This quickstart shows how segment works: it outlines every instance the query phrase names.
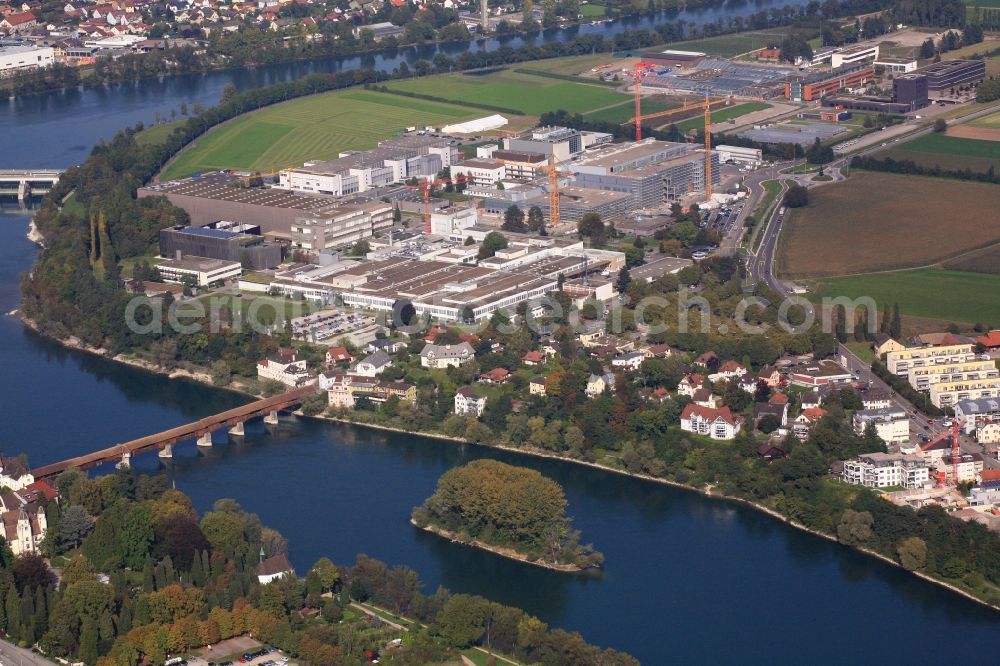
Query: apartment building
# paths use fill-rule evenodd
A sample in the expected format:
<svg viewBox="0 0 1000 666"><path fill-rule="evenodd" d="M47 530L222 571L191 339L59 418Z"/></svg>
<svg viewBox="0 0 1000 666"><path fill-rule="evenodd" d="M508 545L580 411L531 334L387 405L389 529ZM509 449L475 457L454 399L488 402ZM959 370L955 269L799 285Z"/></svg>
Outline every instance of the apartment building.
<svg viewBox="0 0 1000 666"><path fill-rule="evenodd" d="M483 395L481 395L472 387L465 386L459 389L456 393L454 400L454 413L458 415L470 415L477 418L481 417L486 405L487 398Z"/></svg>
<svg viewBox="0 0 1000 666"><path fill-rule="evenodd" d="M974 348L972 344L952 344L946 345L912 348L895 351L891 351L886 354L886 368L890 373L906 377L912 368L919 368L936 365L953 365L975 360Z"/></svg>
<svg viewBox="0 0 1000 666"><path fill-rule="evenodd" d="M993 378L1000 377L1000 371L993 360L971 361L961 363L915 367L909 370L908 379L911 386L919 391L927 390L934 384Z"/></svg>
<svg viewBox="0 0 1000 666"><path fill-rule="evenodd" d="M923 457L917 454L892 454L876 452L861 455L855 460L844 461L842 477L846 483L876 488L884 488L896 486L909 489L924 487L930 483L930 470Z"/></svg>
<svg viewBox="0 0 1000 666"><path fill-rule="evenodd" d="M910 436L910 422L904 410L896 408L861 410L854 413L853 421L855 431L859 436L864 433L869 424L874 425L877 435L888 444L904 444L909 442Z"/></svg>
<svg viewBox="0 0 1000 666"><path fill-rule="evenodd" d="M686 406L681 415L681 426L682 430L708 436L712 439L719 440L733 440L742 427L742 418L732 415L728 407L723 407L717 409L698 405L693 403Z"/></svg>
<svg viewBox="0 0 1000 666"><path fill-rule="evenodd" d="M1000 398L1000 376L987 379L964 380L952 382L941 382L930 386L929 393L932 403L939 408L949 407L965 400L978 400L990 398Z"/></svg>
<svg viewBox="0 0 1000 666"><path fill-rule="evenodd" d="M308 371L305 359L299 357L296 351L292 349L280 349L274 354L258 362L257 367L257 378L262 381L269 380L277 381L289 387L296 388L309 384L313 379Z"/></svg>

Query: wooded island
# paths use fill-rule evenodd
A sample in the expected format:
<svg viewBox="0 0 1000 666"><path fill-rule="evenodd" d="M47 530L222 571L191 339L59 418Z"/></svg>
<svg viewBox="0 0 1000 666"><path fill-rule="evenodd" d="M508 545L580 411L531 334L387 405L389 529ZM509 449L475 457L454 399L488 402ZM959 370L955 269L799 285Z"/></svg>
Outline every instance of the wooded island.
<svg viewBox="0 0 1000 666"><path fill-rule="evenodd" d="M566 516L567 501L560 485L532 469L513 466L494 460L479 460L448 471L439 479L436 492L420 507L413 510L411 522L422 529L509 557L562 571L577 571L601 567L604 555L593 550L592 544L580 545L580 532L570 527L571 519Z"/></svg>

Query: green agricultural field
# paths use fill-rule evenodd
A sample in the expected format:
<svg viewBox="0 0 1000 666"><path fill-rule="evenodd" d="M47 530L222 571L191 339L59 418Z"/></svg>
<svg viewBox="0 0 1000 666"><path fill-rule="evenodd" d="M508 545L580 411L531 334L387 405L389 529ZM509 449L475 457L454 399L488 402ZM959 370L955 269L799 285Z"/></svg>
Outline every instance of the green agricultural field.
<svg viewBox="0 0 1000 666"><path fill-rule="evenodd" d="M625 123L634 117L634 100L625 102L613 107L604 108L590 113L583 114L585 119L589 121L602 121L614 123ZM661 96L643 97L642 104L642 111L644 115L672 109L681 106L677 101ZM656 119L647 122L657 123Z"/></svg>
<svg viewBox="0 0 1000 666"><path fill-rule="evenodd" d="M977 126L991 128L1000 128L1000 112L996 112L970 121L966 124L973 126ZM997 6L1000 7L1000 0L997 0L998 4Z"/></svg>
<svg viewBox="0 0 1000 666"><path fill-rule="evenodd" d="M388 88L434 96L460 104L468 102L518 110L528 115L537 116L543 113L563 109L572 113L582 113L627 101L629 97L600 84L585 84L549 78L507 70L487 74L463 73L417 78L389 83Z"/></svg>
<svg viewBox="0 0 1000 666"><path fill-rule="evenodd" d="M587 4L585 5L580 5L579 9L580 13L584 18L588 19L603 18L606 12L606 9L604 5L596 4Z"/></svg>
<svg viewBox="0 0 1000 666"><path fill-rule="evenodd" d="M712 122L714 126L750 113L771 108L771 105L761 102L749 102L712 111ZM682 132L686 132L693 129L698 130L704 130L704 121L703 114L676 124L677 128Z"/></svg>
<svg viewBox="0 0 1000 666"><path fill-rule="evenodd" d="M1000 293L1000 276L929 268L824 279L815 283L812 298L818 302L825 297L847 296L853 299L867 296L874 298L880 309L886 304L898 303L903 314L912 316L958 322L972 323L979 322L1000 323L1000 299L985 299L983 295Z"/></svg>
<svg viewBox="0 0 1000 666"><path fill-rule="evenodd" d="M1000 142L949 136L933 133L897 146L879 155L901 160L909 160L926 167L938 166L943 169L954 170L963 170L968 168L974 171L987 171L991 165L996 169L1000 167ZM989 120L996 116L992 115L979 120Z"/></svg>
<svg viewBox="0 0 1000 666"><path fill-rule="evenodd" d="M233 120L210 131L169 165L161 175L162 180L180 177L196 172L225 168L266 172L298 164L310 159L334 159L341 151L369 149L396 132L413 125L441 125L487 115L485 111L365 90L349 90L301 98L269 107Z"/></svg>
<svg viewBox="0 0 1000 666"><path fill-rule="evenodd" d="M141 145L149 145L159 143L166 139L176 128L184 124L187 120L179 120L172 122L148 126L135 136L137 143Z"/></svg>

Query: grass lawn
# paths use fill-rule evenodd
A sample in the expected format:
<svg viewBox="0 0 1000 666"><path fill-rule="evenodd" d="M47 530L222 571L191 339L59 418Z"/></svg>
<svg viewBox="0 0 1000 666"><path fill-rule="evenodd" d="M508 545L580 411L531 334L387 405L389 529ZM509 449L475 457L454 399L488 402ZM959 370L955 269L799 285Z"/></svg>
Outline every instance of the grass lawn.
<svg viewBox="0 0 1000 666"><path fill-rule="evenodd" d="M763 102L750 102L739 104L712 111L711 117L713 126L738 117L754 112L771 108L771 105ZM698 130L704 130L704 119L702 115L675 124L681 132L686 132L693 129Z"/></svg>
<svg viewBox="0 0 1000 666"><path fill-rule="evenodd" d="M994 185L915 176L909 176L853 170L849 180L811 190L809 206L791 210L785 220L779 242L777 261L779 273L786 277L817 277L850 275L885 270L927 266L1000 241L1000 226L996 222L996 212L1000 207L1000 188Z"/></svg>
<svg viewBox="0 0 1000 666"><path fill-rule="evenodd" d="M335 159L341 151L374 148L378 142L411 125L439 125L489 115L482 110L470 109L455 105L408 98L377 92L353 89L306 97L271 106L217 127L200 138L164 170L161 179L179 178L195 172L226 168L267 172L301 163L311 159Z"/></svg>
<svg viewBox="0 0 1000 666"><path fill-rule="evenodd" d="M1000 128L1000 111L986 116L977 118L967 123L968 125L992 128ZM1000 0L998 0L998 7L1000 7Z"/></svg>
<svg viewBox="0 0 1000 666"><path fill-rule="evenodd" d="M606 11L605 6L597 4L586 4L584 5L580 5L579 10L580 13L583 17L588 19L601 18L605 15Z"/></svg>
<svg viewBox="0 0 1000 666"><path fill-rule="evenodd" d="M862 361L870 365L875 357L874 350L873 350L870 342L848 342L844 345Z"/></svg>
<svg viewBox="0 0 1000 666"><path fill-rule="evenodd" d="M145 128L136 137L136 142L141 145L148 145L162 142L178 127L186 123L186 119L156 125L152 125Z"/></svg>
<svg viewBox="0 0 1000 666"><path fill-rule="evenodd" d="M442 97L457 104L472 102L519 110L526 114L536 116L546 112L562 109L572 113L580 113L628 101L629 97L597 83L592 85L549 78L507 70L481 75L463 73L417 78L389 83L388 88Z"/></svg>
<svg viewBox="0 0 1000 666"><path fill-rule="evenodd" d="M816 280L812 298L817 301L824 297L846 296L852 298L871 296L880 306L898 304L903 314L920 317L967 323L983 322L995 324L1000 322L1000 299L983 298L985 294L1000 294L1000 276L929 268Z"/></svg>
<svg viewBox="0 0 1000 666"><path fill-rule="evenodd" d="M474 648L469 648L462 651L462 654L477 666L487 666L489 659L488 653L480 649ZM504 665L517 666L517 662L512 661L499 655L495 652L493 654L495 660L498 665Z"/></svg>
<svg viewBox="0 0 1000 666"><path fill-rule="evenodd" d="M606 53L600 53L591 55L572 56L534 61L520 64L519 68L524 68L545 71L556 74L577 75L587 72L595 67L612 63L619 58Z"/></svg>
<svg viewBox="0 0 1000 666"><path fill-rule="evenodd" d="M587 121L602 121L614 123L625 123L634 117L634 100L629 100L614 106L583 114ZM642 111L644 115L681 107L680 103L665 96L655 96L643 97L642 104ZM657 122L654 118L652 121L647 121L655 124Z"/></svg>

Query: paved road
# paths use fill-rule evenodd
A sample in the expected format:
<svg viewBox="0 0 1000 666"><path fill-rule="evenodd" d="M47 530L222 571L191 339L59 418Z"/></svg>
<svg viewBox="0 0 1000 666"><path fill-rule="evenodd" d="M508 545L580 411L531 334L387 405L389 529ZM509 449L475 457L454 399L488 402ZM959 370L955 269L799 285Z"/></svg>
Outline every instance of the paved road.
<svg viewBox="0 0 1000 666"><path fill-rule="evenodd" d="M0 663L4 666L52 666L53 662L31 651L14 645L5 641L0 641Z"/></svg>

